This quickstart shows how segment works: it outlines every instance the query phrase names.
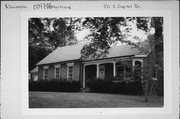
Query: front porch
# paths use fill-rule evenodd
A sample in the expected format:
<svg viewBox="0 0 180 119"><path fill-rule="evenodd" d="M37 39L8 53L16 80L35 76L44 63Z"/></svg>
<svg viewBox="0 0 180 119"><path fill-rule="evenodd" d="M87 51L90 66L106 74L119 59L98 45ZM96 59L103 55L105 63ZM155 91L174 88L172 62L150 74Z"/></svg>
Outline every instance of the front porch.
<svg viewBox="0 0 180 119"><path fill-rule="evenodd" d="M96 79L105 79L103 80L109 79L113 79L111 78L115 77L122 80L127 79L132 77L132 74L134 70L134 68L137 64L142 70L143 66L143 57L131 56L127 57L113 58L110 59L96 60L85 62L83 62L83 88L86 88L87 82Z"/></svg>

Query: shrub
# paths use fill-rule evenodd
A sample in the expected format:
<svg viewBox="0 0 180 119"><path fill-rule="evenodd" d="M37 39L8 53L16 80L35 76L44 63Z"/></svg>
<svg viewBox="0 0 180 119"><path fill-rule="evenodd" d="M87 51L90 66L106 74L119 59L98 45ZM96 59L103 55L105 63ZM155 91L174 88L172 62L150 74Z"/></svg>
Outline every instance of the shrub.
<svg viewBox="0 0 180 119"><path fill-rule="evenodd" d="M87 83L87 86L90 87L91 92L106 93L110 93L111 91L111 87L112 83L111 85L112 82L108 80L94 79L96 80L91 81Z"/></svg>
<svg viewBox="0 0 180 119"><path fill-rule="evenodd" d="M40 80L38 81L30 81L29 84L29 91L46 91L61 92L76 92L80 91L80 82L78 81L70 81L72 82L63 80L62 81L60 80Z"/></svg>
<svg viewBox="0 0 180 119"><path fill-rule="evenodd" d="M128 81L122 80L118 81L108 80L97 79L95 80L89 81L87 85L90 89L91 92L104 93L112 93L125 94L138 95L143 94L143 89L142 85L140 81L132 81L134 80Z"/></svg>

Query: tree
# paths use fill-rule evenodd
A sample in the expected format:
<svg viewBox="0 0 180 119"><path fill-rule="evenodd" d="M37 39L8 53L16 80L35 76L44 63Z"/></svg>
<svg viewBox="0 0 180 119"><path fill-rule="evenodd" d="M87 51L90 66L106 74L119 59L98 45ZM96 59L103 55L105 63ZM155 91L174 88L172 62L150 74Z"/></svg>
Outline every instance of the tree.
<svg viewBox="0 0 180 119"><path fill-rule="evenodd" d="M126 25L125 18L121 17L120 18L114 17L106 17L104 18L100 17L96 17L94 18L87 18L83 21L82 25L90 30L91 33L86 38L91 41L91 43L83 48L81 52L82 56L82 58L85 58L87 56L92 55L93 58L97 58L103 54L109 53L107 52L110 47L110 45L118 41L123 41L125 36L122 33L120 27Z"/></svg>
<svg viewBox="0 0 180 119"><path fill-rule="evenodd" d="M31 71L34 67L35 69L36 64L41 60L55 49L60 46L63 46L75 44L77 43L77 40L75 36L75 26L72 22L76 19L74 18L30 18L29 21L29 71Z"/></svg>
<svg viewBox="0 0 180 119"><path fill-rule="evenodd" d="M75 26L73 22L74 18L54 18L48 19L47 18L43 19L43 20L46 25L46 32L44 32L44 36L48 37L47 38L47 41L54 47L65 46L71 44L76 44L77 42L77 40L75 36Z"/></svg>
<svg viewBox="0 0 180 119"><path fill-rule="evenodd" d="M164 65L163 56L163 18L161 17L153 17L151 18L150 19L150 28L153 28L154 30L154 34L149 34L148 37L149 44L151 48L151 51L149 55L149 59L150 67L146 68L148 69L152 69L147 73L146 73L145 77L152 78L154 78L153 77L158 79L158 95L163 95L163 74L164 68L163 63ZM147 21L145 20L142 25L144 26L143 24ZM149 32L149 30L148 28L146 32Z"/></svg>
<svg viewBox="0 0 180 119"><path fill-rule="evenodd" d="M47 50L47 44L45 40L43 39L45 39L44 32L45 30L44 25L41 18L32 18L30 19L29 20L29 71L30 71L34 68L35 68L37 62L41 60L43 58L50 52L51 52L51 50Z"/></svg>
<svg viewBox="0 0 180 119"><path fill-rule="evenodd" d="M164 69L163 63L164 65L163 56L163 18L161 17L153 17L152 19L151 26L154 27L155 31L154 35L155 49L155 54L154 52L156 59L155 57L155 61L154 65L156 66L154 66L156 70L156 76L158 80L158 95L164 95L163 92L163 88L164 88L163 84L164 82L163 77L164 79L163 75Z"/></svg>
<svg viewBox="0 0 180 119"><path fill-rule="evenodd" d="M88 45L90 46L94 46L94 49L97 49L95 50L92 49L92 50L90 54L94 53L96 54L96 51L99 50L106 50L111 47L111 45L119 41L122 43L130 44L131 45L135 45L139 43L139 42L134 43L132 40L133 39L127 39L130 35L130 33L132 29L128 24L130 22L134 22L136 25L138 30L142 30L146 32L147 36L149 34L150 30L150 29L154 28L155 29L155 33L153 34L157 40L155 40L155 48L157 51L159 47L160 48L159 50L163 51L162 28L162 17L117 17L91 17L93 18L88 17L86 19L85 17L82 23L83 27L90 29L90 36L89 34L86 38L92 42ZM87 48L89 52L90 51L87 47L89 47L86 45L82 52L82 56L86 56L86 53L89 55L85 50ZM132 38L134 38L140 41L141 42L137 35ZM152 45L151 41L148 42ZM122 30L122 27L126 28Z"/></svg>

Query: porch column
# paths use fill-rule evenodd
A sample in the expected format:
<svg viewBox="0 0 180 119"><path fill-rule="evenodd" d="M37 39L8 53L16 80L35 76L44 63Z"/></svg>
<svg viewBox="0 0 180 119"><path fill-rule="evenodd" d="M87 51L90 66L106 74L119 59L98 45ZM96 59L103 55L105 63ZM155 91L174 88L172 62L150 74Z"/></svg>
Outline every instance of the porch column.
<svg viewBox="0 0 180 119"><path fill-rule="evenodd" d="M86 65L84 63L83 70L83 88L85 88L85 67Z"/></svg>
<svg viewBox="0 0 180 119"><path fill-rule="evenodd" d="M96 78L99 78L99 64L95 64L97 65L97 69Z"/></svg>
<svg viewBox="0 0 180 119"><path fill-rule="evenodd" d="M116 62L113 62L113 75L115 78L116 74Z"/></svg>

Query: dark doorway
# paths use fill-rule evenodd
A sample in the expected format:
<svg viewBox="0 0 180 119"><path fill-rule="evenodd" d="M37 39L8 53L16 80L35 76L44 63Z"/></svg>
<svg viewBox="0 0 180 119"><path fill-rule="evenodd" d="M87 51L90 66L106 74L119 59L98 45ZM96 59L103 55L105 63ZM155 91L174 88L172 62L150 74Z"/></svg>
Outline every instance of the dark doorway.
<svg viewBox="0 0 180 119"><path fill-rule="evenodd" d="M88 82L94 80L96 78L96 74L97 66L95 65L88 65L90 66L86 66L85 69L85 78L86 86Z"/></svg>

